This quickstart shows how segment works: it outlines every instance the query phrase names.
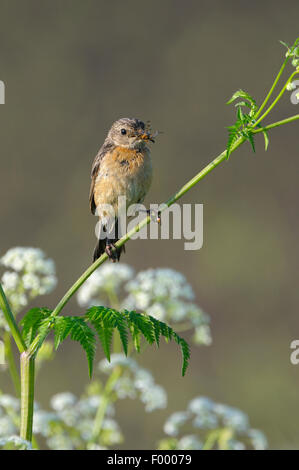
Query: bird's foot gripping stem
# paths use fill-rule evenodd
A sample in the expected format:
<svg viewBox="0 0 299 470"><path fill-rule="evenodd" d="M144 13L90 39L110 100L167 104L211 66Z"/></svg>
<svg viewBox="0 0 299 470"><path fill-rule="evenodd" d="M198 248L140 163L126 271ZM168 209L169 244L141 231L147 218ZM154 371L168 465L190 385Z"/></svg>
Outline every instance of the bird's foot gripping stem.
<svg viewBox="0 0 299 470"><path fill-rule="evenodd" d="M116 248L114 244L111 240L107 239L106 242L106 244L105 251L111 261L114 263L120 259L120 251Z"/></svg>
<svg viewBox="0 0 299 470"><path fill-rule="evenodd" d="M161 224L161 211L157 211L152 209L150 209L146 211L147 215L151 217L151 220L159 224Z"/></svg>

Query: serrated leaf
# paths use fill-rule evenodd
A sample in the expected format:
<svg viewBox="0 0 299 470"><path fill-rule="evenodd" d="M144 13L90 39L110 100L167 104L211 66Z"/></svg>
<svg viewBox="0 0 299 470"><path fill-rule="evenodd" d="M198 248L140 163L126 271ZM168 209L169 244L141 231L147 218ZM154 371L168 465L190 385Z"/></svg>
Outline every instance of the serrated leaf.
<svg viewBox="0 0 299 470"><path fill-rule="evenodd" d="M69 335L71 339L80 343L86 354L88 363L89 376L92 377L93 366L94 356L95 358L96 343L95 336L93 331L88 325L82 317L72 316L67 317L56 317L54 325L53 325L55 337L55 348L57 348Z"/></svg>
<svg viewBox="0 0 299 470"><path fill-rule="evenodd" d="M255 153L255 148L254 137L252 133L250 132L248 132L247 137L250 143L254 153Z"/></svg>
<svg viewBox="0 0 299 470"><path fill-rule="evenodd" d="M114 328L114 323L113 323L109 314L109 309L102 307L92 307L86 312L85 316L89 321L95 329L99 338L101 344L105 355L110 363L110 353L111 347Z"/></svg>
<svg viewBox="0 0 299 470"><path fill-rule="evenodd" d="M92 307L87 311L85 316L89 320L96 330L102 343L106 357L110 360L110 349L114 327L117 329L122 343L125 354L127 355L128 349L128 336L126 320L122 314L116 310L103 307ZM103 333L103 329L107 329L108 336L106 336L106 341ZM111 339L109 333L111 329Z"/></svg>
<svg viewBox="0 0 299 470"><path fill-rule="evenodd" d="M40 326L43 320L51 315L51 310L44 308L31 308L26 314L20 322L20 326L22 326L22 336L24 340L27 347L29 347L37 333Z"/></svg>
<svg viewBox="0 0 299 470"><path fill-rule="evenodd" d="M55 322L53 327L54 329L54 336L55 334L54 345L55 349L57 350L59 346L67 337L70 334L72 326L72 321L71 317L66 317L60 316L55 318Z"/></svg>
<svg viewBox="0 0 299 470"><path fill-rule="evenodd" d="M129 324L132 324L136 326L140 331L146 340L149 344L153 344L155 341L155 333L152 322L150 320L149 316L148 316L144 314L140 314L133 311L127 312L129 311L125 311L126 316L129 322Z"/></svg>
<svg viewBox="0 0 299 470"><path fill-rule="evenodd" d="M180 346L183 358L182 371L182 376L184 376L188 367L189 363L190 355L190 349L188 343L182 338L175 333L173 333L174 340L180 345L178 346Z"/></svg>
<svg viewBox="0 0 299 470"><path fill-rule="evenodd" d="M156 343L159 347L160 337L163 336L167 342L173 337L180 346L183 358L183 362L182 373L185 374L190 354L188 344L174 332L172 328L165 323L158 320L151 316L133 311L124 310L121 312L111 309L103 307L92 307L85 313L85 319L89 321L96 330L103 347L107 359L110 360L110 352L113 330L118 329L125 352L127 350L128 334L128 329L131 333L135 349L140 353L140 340L142 335L149 344Z"/></svg>
<svg viewBox="0 0 299 470"><path fill-rule="evenodd" d="M289 45L283 41L279 40L279 41L282 45L288 49L289 49Z"/></svg>
<svg viewBox="0 0 299 470"><path fill-rule="evenodd" d="M231 104L232 103L237 99L239 98L244 99L248 101L250 105L250 108L255 107L256 107L256 102L254 98L248 93L243 90L240 89L232 95L231 99L227 102L227 104Z"/></svg>
<svg viewBox="0 0 299 470"><path fill-rule="evenodd" d="M78 317L70 317L72 320L72 327L70 333L71 340L78 341L86 352L89 370L89 376L92 376L93 363L95 354L96 347L96 343L95 336L92 330L82 318Z"/></svg>

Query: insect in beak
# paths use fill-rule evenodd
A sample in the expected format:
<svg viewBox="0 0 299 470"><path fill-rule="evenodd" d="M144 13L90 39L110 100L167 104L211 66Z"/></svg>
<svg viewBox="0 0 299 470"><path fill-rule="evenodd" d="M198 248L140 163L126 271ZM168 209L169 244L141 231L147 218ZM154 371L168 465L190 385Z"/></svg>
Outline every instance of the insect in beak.
<svg viewBox="0 0 299 470"><path fill-rule="evenodd" d="M145 141L150 141L154 143L155 143L155 140L154 140L156 136L161 132L157 131L153 134L149 133L151 132L146 132L140 135L140 138Z"/></svg>

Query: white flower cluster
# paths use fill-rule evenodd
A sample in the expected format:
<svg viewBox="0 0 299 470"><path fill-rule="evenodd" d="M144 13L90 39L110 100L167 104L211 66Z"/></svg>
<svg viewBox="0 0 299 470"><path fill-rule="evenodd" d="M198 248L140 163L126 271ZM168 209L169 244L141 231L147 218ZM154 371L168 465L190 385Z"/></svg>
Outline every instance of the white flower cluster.
<svg viewBox="0 0 299 470"><path fill-rule="evenodd" d="M30 442L23 439L16 435L12 435L12 436L0 439L0 449L11 450L32 450L32 445Z"/></svg>
<svg viewBox="0 0 299 470"><path fill-rule="evenodd" d="M98 270L93 273L80 289L77 296L77 299L80 306L87 307L94 305L101 305L111 294L114 295L119 294L120 290L124 283L132 278L134 274L134 270L130 267L124 264L118 264L117 266L113 264L105 264Z"/></svg>
<svg viewBox="0 0 299 470"><path fill-rule="evenodd" d="M204 397L197 397L190 402L186 411L176 412L171 415L166 422L164 428L164 432L172 437L178 437L182 430L191 426L199 434L193 435L187 435L178 439L176 443L177 449L186 449L186 442L192 442L190 449L195 447L195 439L199 449L204 447L204 437L208 438L209 434L212 430L217 430L218 438L215 442L216 444L218 439L221 443L225 442L226 448L233 449L245 449L246 445L257 450L267 449L267 439L261 431L250 428L248 417L245 413L236 408L221 404L216 403L211 399ZM186 440L182 443L182 439Z"/></svg>
<svg viewBox="0 0 299 470"><path fill-rule="evenodd" d="M47 259L43 251L37 248L23 247L17 247L9 250L5 255L0 258L0 265L10 270L5 271L1 278L1 283L10 303L12 310L15 314L19 313L32 299L39 295L49 294L55 288L57 281L55 273L55 265L52 259ZM4 323L0 316L0 326Z"/></svg>
<svg viewBox="0 0 299 470"><path fill-rule="evenodd" d="M203 312L193 301L195 296L191 286L182 274L171 269L163 268L158 269L151 269L141 272L131 281L126 285L126 289L129 293L128 297L125 301L127 308L142 310L162 321L168 321L171 323L189 323L191 327L195 328L194 341L198 344L204 344L209 345L211 342L211 338L208 315Z"/></svg>
<svg viewBox="0 0 299 470"><path fill-rule="evenodd" d="M33 432L36 436L41 435L45 439L47 444L50 449L61 450L72 450L76 449L89 448L89 444L92 437L92 433L97 412L103 402L105 406L105 417L102 423L99 441L95 445L103 448L121 443L123 438L117 422L112 418L114 414L114 408L112 404L106 405L104 397L98 393L94 395L88 395L79 399L70 392L64 392L53 396L50 402L52 410L46 411L40 408L38 404L35 404L34 413ZM9 395L3 395L0 395L0 448L9 448L13 446L23 448L27 448L24 442L19 442L15 439L18 429L20 406L19 400Z"/></svg>
<svg viewBox="0 0 299 470"><path fill-rule="evenodd" d="M211 341L209 321L209 316L200 309L194 302L194 292L184 276L180 273L168 268L151 269L135 274L132 268L123 264L116 265L105 265L95 272L80 289L77 298L80 306L89 307L93 305L104 305L108 303L110 307L123 308L145 312L162 321L167 321L171 323L182 323L194 329L194 343L209 345ZM117 307L110 303L116 300Z"/></svg>
<svg viewBox="0 0 299 470"><path fill-rule="evenodd" d="M109 373L117 366L121 366L125 371L115 384L114 389L119 399L129 398L134 399L138 397L144 404L146 412L151 412L157 409L162 409L167 407L167 395L164 388L161 386L156 384L152 375L149 371L139 366L136 361L131 358L127 358L121 354L113 354L111 357L111 362L109 362L105 359L99 363L100 372Z"/></svg>
<svg viewBox="0 0 299 470"><path fill-rule="evenodd" d="M33 432L45 436L48 448L59 450L69 450L86 447L92 436L94 421L97 411L104 399L102 395L92 395L79 399L70 392L64 392L53 396L50 403L53 411L49 412L42 410L35 411L34 418ZM114 413L114 409L112 405L108 405L102 427L101 432L104 436L104 444L108 445L119 444L122 440L122 435L116 422L111 417ZM101 436L101 443L103 440L103 436Z"/></svg>

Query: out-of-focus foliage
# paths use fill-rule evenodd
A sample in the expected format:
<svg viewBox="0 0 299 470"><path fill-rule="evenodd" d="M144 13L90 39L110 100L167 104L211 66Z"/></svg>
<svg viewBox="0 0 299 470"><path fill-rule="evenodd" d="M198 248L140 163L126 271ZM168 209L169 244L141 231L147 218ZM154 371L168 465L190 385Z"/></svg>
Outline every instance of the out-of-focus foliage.
<svg viewBox="0 0 299 470"><path fill-rule="evenodd" d="M164 426L164 432L170 437L162 439L159 443L159 449L190 449L199 450L203 449L240 450L248 449L265 450L267 447L267 439L261 431L250 428L248 416L243 412L238 409L222 404L216 403L210 399L205 397L195 397L189 404L186 411L176 412L169 417Z"/></svg>
<svg viewBox="0 0 299 470"><path fill-rule="evenodd" d="M79 398L69 391L54 395L50 401L50 410L45 410L35 403L33 432L35 436L35 444L42 438L49 449L102 449L120 445L125 438L115 417L115 401L127 399L135 400L139 399L144 405L146 413L167 408L167 392L162 386L156 383L150 371L138 365L136 359L132 357L132 350L126 342L130 357L118 353L122 334L114 344L114 350L109 363L106 358L99 362L94 380L87 386L84 394ZM183 275L171 269L152 269L135 274L131 267L121 264L117 266L106 264L93 274L79 292L77 297L80 307L89 307L92 314L94 304L106 304L119 309L140 309L160 321L164 320L182 331L193 330L195 343L208 345L211 341L208 315L196 305L194 292ZM210 399L196 398L189 405L187 411L174 413L166 422L164 430L170 437L159 442L160 448L190 449L209 448L245 448L244 441L255 448L262 448L262 434L249 428L247 416L238 410L213 403ZM20 420L20 400L3 393L0 397L0 448L31 449L30 445L17 437ZM4 265L17 271L30 271L36 278L36 286L41 284L45 274L54 275L55 270L53 262L44 261L44 256L40 250L24 249L12 249L3 257ZM53 359L54 354L52 342L47 341L43 345L38 355L37 365L38 369L47 361ZM50 311L41 312L37 309L32 309L22 322L27 337L31 335L30 317L47 316ZM22 287L8 293L14 298L15 305L20 305L19 297L24 296ZM181 435L188 421L193 425L193 433ZM30 262L24 261L26 252ZM22 286L21 280L15 285ZM38 296L38 288L34 292Z"/></svg>
<svg viewBox="0 0 299 470"><path fill-rule="evenodd" d="M55 270L55 265L53 260L46 257L45 253L40 249L28 247L17 247L11 249L0 258L0 267L5 270L1 277L1 283L5 292L14 314L16 315L26 307L28 303L38 296L48 294L55 288L57 281ZM0 312L0 328L7 328L1 310Z"/></svg>

